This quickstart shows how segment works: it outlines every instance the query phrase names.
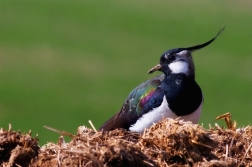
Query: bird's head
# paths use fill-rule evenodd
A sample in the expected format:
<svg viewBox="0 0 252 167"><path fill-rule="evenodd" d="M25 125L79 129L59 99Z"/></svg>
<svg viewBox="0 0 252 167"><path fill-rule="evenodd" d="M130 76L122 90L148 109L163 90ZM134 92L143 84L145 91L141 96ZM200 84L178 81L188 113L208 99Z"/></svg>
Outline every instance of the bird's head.
<svg viewBox="0 0 252 167"><path fill-rule="evenodd" d="M177 73L182 73L188 76L196 77L195 76L195 70L191 52L198 50L205 47L214 41L217 37L224 29L225 28L222 28L215 37L205 43L190 47L184 48L178 48L169 50L162 54L161 58L160 59L160 63L148 71L149 74L154 72L158 70L158 71L162 71L165 75L168 75L172 73L176 74Z"/></svg>

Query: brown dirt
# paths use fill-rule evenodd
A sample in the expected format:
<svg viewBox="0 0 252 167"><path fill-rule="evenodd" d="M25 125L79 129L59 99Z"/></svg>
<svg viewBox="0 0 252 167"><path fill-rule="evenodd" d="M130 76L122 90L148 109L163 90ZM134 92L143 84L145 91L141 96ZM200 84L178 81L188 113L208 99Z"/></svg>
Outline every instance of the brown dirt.
<svg viewBox="0 0 252 167"><path fill-rule="evenodd" d="M20 134L20 132L15 132L11 130L0 130L0 165L4 167L10 166L32 166L30 167L64 166L107 167L125 167L134 166L153 167L158 166L162 167L171 166L202 167L206 166L217 167L221 167L252 166L252 126L248 126L243 128L233 130L220 128L217 124L214 128L207 130L201 126L186 122L169 119L164 119L163 121L146 130L142 135L119 129L108 132L96 132L84 126L78 128L77 133L69 143L65 143L63 136L61 136L58 143L49 143L39 148L37 138L32 138L30 134Z"/></svg>

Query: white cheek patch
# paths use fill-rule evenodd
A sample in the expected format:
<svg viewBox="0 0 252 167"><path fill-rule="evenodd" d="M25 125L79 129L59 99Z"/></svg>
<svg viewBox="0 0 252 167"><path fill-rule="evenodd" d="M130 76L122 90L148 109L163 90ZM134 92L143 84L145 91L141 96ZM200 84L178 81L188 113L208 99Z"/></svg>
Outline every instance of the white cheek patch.
<svg viewBox="0 0 252 167"><path fill-rule="evenodd" d="M188 63L183 61L176 61L168 65L170 69L172 72L172 73L176 74L177 73L181 73L188 74L189 68Z"/></svg>

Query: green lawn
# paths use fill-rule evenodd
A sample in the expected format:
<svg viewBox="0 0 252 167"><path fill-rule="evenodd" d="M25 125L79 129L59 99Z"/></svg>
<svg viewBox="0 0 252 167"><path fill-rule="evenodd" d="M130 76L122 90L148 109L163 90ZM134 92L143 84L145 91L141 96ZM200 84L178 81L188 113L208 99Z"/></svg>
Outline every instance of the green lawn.
<svg viewBox="0 0 252 167"><path fill-rule="evenodd" d="M0 126L7 128L10 122L14 129L27 133L29 129L33 129L33 135L39 134L41 145L49 141L57 142L59 135L44 128L44 124L58 129L75 133L78 126L87 125L90 118L97 128L120 109L123 102L131 90L142 82L159 74L158 72L150 75L146 74L148 70L159 62L160 54L169 49L179 47L186 47L202 43L214 37L221 27L226 26L225 30L214 43L207 47L194 53L197 80L203 91L205 100L201 121L207 128L209 123L213 125L215 116L231 111L233 117L240 126L251 124L252 94L252 22L251 1L189 1L155 1L151 0L127 1L103 0L91 1L13 1L1 0L0 5L0 121ZM223 125L222 121L217 122Z"/></svg>

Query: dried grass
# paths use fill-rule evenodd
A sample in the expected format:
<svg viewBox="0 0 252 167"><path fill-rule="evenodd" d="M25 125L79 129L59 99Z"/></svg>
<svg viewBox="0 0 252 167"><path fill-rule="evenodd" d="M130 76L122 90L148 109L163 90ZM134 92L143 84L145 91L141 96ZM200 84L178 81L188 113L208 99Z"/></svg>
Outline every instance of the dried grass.
<svg viewBox="0 0 252 167"><path fill-rule="evenodd" d="M202 126L177 120L166 119L148 129L142 135L121 129L117 129L109 132L97 132L84 126L79 127L76 134L68 144L61 135L58 143L49 143L43 146L39 149L37 145L37 139L31 138L29 134L20 135L20 132L0 131L0 160L1 166L29 166L33 167L62 166L107 167L125 167L134 166L153 167L158 166L162 167L171 166L188 166L200 167L204 166L221 167L226 166L230 167L243 166L252 166L252 126L233 130L231 129L224 129L217 126L208 130L204 129ZM24 149L30 156L25 156Z"/></svg>

